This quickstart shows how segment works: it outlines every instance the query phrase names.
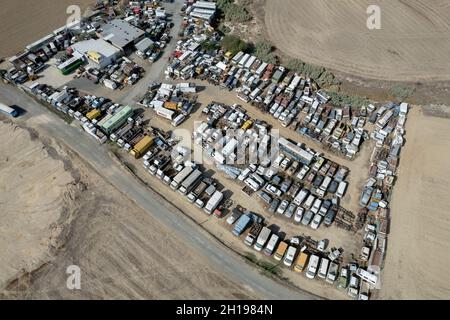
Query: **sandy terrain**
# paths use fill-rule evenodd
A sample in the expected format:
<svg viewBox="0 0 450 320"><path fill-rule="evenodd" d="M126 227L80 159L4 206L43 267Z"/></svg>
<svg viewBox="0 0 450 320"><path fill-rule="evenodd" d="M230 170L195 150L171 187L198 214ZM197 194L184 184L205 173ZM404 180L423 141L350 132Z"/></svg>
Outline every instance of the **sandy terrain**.
<svg viewBox="0 0 450 320"><path fill-rule="evenodd" d="M136 206L100 177L74 154L52 141L39 136L36 131L31 131L31 136L26 130L0 122L0 134L11 136L11 144L0 146L0 217L2 221L0 243L2 255L0 266L0 297L14 298L65 299L75 298L86 299L134 299L150 298L164 299L206 299L210 298L247 299L257 297L212 268L204 256L197 253L182 243L178 236ZM66 267L73 264L80 266L82 273L82 290L73 292L66 289Z"/></svg>
<svg viewBox="0 0 450 320"><path fill-rule="evenodd" d="M43 144L35 140L31 143L29 139L35 137L35 133L16 128L11 125L0 124L0 136L8 137L9 143L0 144L0 217L0 246L2 250L2 263L0 267L0 287L4 286L7 281L15 276L19 269L32 270L49 258L48 247L57 245L55 237L58 233L58 229L54 223L60 218L61 212L71 206L73 196L76 192L77 186L73 175L77 173L65 169L63 162L54 158L55 149L46 148Z"/></svg>
<svg viewBox="0 0 450 320"><path fill-rule="evenodd" d="M426 0L381 0L376 2L381 8L382 30L369 30L366 26L367 15L366 8L375 2L370 0L346 0L338 1L318 0L313 2L306 0L283 0L281 5L279 0L267 0L265 8L265 21L268 35L272 42L285 54L316 64L357 76L374 79L406 81L433 80L449 80L450 70L447 54L449 47L449 32L450 26L447 19L450 14L450 7L447 0L430 1Z"/></svg>
<svg viewBox="0 0 450 320"><path fill-rule="evenodd" d="M390 299L450 299L450 277L447 268L450 263L450 169L448 165L450 161L450 119L441 118L424 115L421 109L415 108L408 117L407 126L407 143L402 152L399 170L399 179L394 191L394 195L392 203L392 218L387 255L382 281L381 298Z"/></svg>
<svg viewBox="0 0 450 320"><path fill-rule="evenodd" d="M26 45L30 44L46 35L65 24L69 15L66 14L67 7L71 5L79 5L82 10L85 10L88 6L93 4L94 0L41 0L37 1L31 0L19 0L15 1L3 1L0 13L1 28L0 37L0 57L8 57L13 55L22 50Z"/></svg>

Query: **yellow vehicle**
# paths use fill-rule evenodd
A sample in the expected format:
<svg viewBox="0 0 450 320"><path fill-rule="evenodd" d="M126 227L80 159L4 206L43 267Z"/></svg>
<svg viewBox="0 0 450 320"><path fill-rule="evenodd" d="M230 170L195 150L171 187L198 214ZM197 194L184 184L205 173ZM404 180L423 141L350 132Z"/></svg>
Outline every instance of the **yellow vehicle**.
<svg viewBox="0 0 450 320"><path fill-rule="evenodd" d="M199 75L203 74L204 70L203 67L197 67L195 71L197 75Z"/></svg>
<svg viewBox="0 0 450 320"><path fill-rule="evenodd" d="M146 136L138 142L135 146L130 153L133 156L137 159L138 159L146 153L153 143L154 139L153 138L149 136Z"/></svg>
<svg viewBox="0 0 450 320"><path fill-rule="evenodd" d="M252 126L253 122L254 121L248 120L247 120L241 128L243 131L244 129L244 131L248 129Z"/></svg>
<svg viewBox="0 0 450 320"><path fill-rule="evenodd" d="M278 247L274 256L275 260L281 261L281 260L284 256L287 250L288 246L289 245L285 242L281 242Z"/></svg>
<svg viewBox="0 0 450 320"><path fill-rule="evenodd" d="M227 60L231 59L233 56L233 52L229 51L224 54L226 55L224 55Z"/></svg>
<svg viewBox="0 0 450 320"><path fill-rule="evenodd" d="M171 110L177 111L178 110L178 106L177 103L173 102L165 102L164 105L165 108Z"/></svg>
<svg viewBox="0 0 450 320"><path fill-rule="evenodd" d="M307 253L303 252L301 252L297 258L294 267L294 271L297 272L302 272L304 269L306 265L308 258L309 257Z"/></svg>
<svg viewBox="0 0 450 320"><path fill-rule="evenodd" d="M101 111L97 109L94 109L92 110L86 114L86 118L87 118L92 121L93 120L97 118L101 115Z"/></svg>

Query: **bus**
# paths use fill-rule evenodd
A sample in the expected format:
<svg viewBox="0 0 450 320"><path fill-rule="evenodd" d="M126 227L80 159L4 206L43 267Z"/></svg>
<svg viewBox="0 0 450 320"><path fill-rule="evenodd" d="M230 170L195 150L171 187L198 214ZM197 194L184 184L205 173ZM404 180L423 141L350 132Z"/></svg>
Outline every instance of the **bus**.
<svg viewBox="0 0 450 320"><path fill-rule="evenodd" d="M18 111L2 103L0 103L0 112L4 113L5 114L13 117L17 117L18 115Z"/></svg>

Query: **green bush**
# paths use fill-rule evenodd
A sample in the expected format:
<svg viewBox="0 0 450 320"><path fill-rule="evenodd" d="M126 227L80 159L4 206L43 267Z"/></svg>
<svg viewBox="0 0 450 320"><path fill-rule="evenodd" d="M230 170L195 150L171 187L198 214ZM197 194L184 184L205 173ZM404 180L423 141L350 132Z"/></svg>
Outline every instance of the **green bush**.
<svg viewBox="0 0 450 320"><path fill-rule="evenodd" d="M397 86L392 87L390 91L391 95L393 96L401 102L405 101L408 98L415 92L415 88L414 87L399 85L395 85Z"/></svg>
<svg viewBox="0 0 450 320"><path fill-rule="evenodd" d="M222 13L226 21L237 22L245 22L249 21L253 18L252 17L246 9L242 6L235 3L234 4L234 0L218 0L217 5L219 9Z"/></svg>
<svg viewBox="0 0 450 320"><path fill-rule="evenodd" d="M202 50L208 51L212 51L220 49L220 45L216 41L206 40L202 42L201 45Z"/></svg>
<svg viewBox="0 0 450 320"><path fill-rule="evenodd" d="M267 63L273 64L277 64L278 63L278 59L273 53L273 51L274 47L270 43L261 41L263 42L257 42L254 46L253 50L253 54L259 59Z"/></svg>
<svg viewBox="0 0 450 320"><path fill-rule="evenodd" d="M224 24L222 22L217 29L220 33L225 34L223 35L230 33L231 31L231 29Z"/></svg>
<svg viewBox="0 0 450 320"><path fill-rule="evenodd" d="M224 51L228 52L229 51L233 53L233 55L239 52L239 51L243 51L245 52L249 50L249 46L245 41L241 40L238 36L232 35L225 35L221 41L220 45Z"/></svg>
<svg viewBox="0 0 450 320"><path fill-rule="evenodd" d="M340 81L336 79L334 74L327 70L323 67L310 64L306 63L301 60L297 59L291 59L287 64L287 68L311 78L321 87L328 87L338 85L340 85Z"/></svg>
<svg viewBox="0 0 450 320"><path fill-rule="evenodd" d="M350 96L338 91L328 91L327 93L330 97L333 104L337 106L347 106L359 108L364 105L370 104L370 100L366 97L360 96Z"/></svg>

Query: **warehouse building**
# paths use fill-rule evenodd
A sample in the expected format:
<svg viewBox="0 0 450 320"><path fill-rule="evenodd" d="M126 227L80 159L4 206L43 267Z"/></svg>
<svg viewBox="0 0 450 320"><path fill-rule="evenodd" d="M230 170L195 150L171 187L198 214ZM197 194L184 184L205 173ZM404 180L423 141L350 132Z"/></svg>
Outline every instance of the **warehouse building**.
<svg viewBox="0 0 450 320"><path fill-rule="evenodd" d="M129 117L133 116L133 110L132 108L128 106L124 106L123 108L118 111L113 115L107 118L106 121L102 121L98 124L104 132L108 135L112 133L125 123Z"/></svg>
<svg viewBox="0 0 450 320"><path fill-rule="evenodd" d="M137 43L144 38L145 32L142 30L121 19L116 19L109 22L102 27L102 31L101 35L103 39L113 45L120 50L127 51L127 49L131 48Z"/></svg>
<svg viewBox="0 0 450 320"><path fill-rule="evenodd" d="M92 40L81 41L71 46L72 50L77 53L86 57L91 65L97 68L102 68L113 63L120 57L122 53L119 49L102 39L90 39Z"/></svg>

